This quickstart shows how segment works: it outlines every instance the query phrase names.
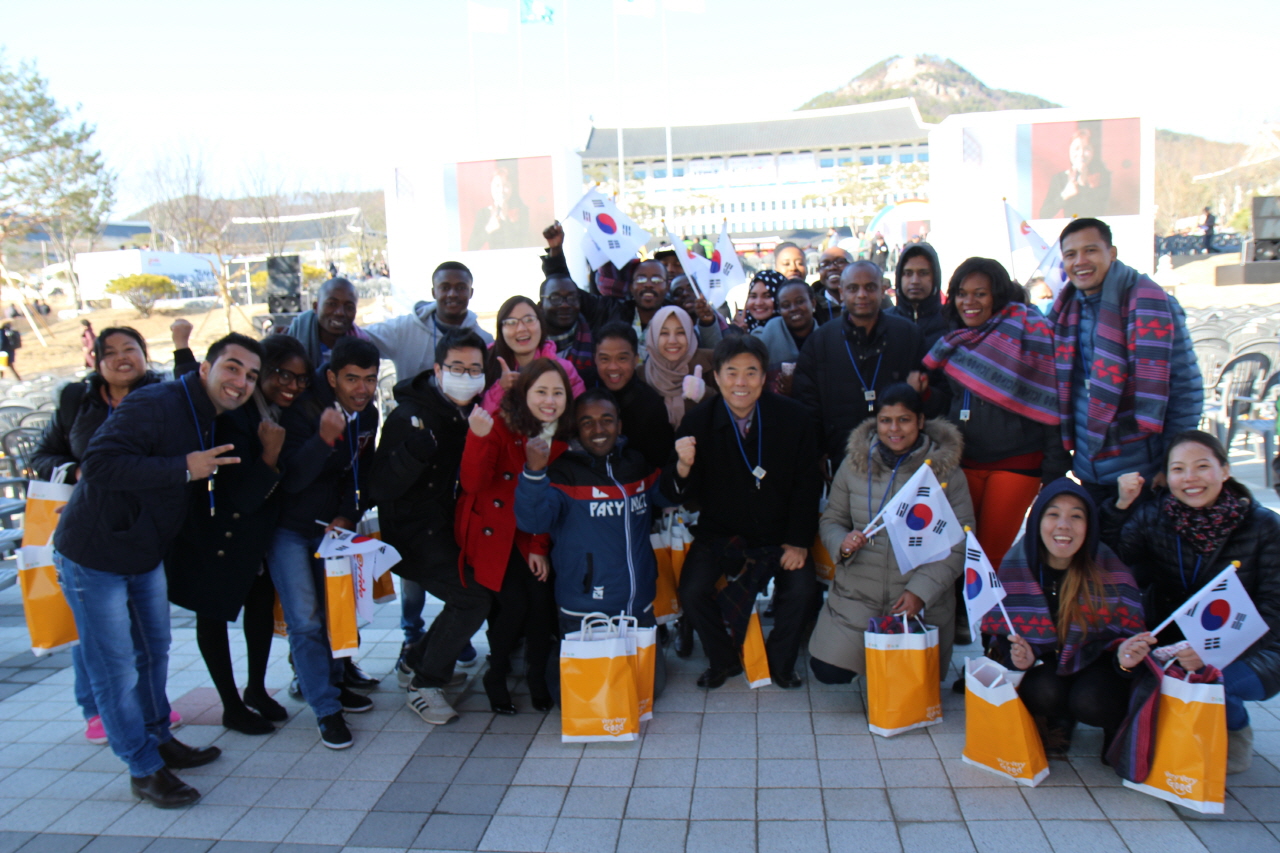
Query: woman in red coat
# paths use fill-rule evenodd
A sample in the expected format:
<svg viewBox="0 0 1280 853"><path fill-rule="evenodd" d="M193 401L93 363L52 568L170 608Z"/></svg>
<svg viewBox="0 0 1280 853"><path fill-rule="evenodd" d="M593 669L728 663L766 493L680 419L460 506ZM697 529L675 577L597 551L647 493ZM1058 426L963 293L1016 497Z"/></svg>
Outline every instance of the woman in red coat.
<svg viewBox="0 0 1280 853"><path fill-rule="evenodd" d="M552 709L552 698L546 682L547 666L557 626L549 562L550 538L517 531L514 510L514 494L526 461L526 444L555 460L567 447L565 439L573 427L568 415L572 394L569 377L556 359L538 358L522 369L511 391L505 395L495 418L478 406L473 408L460 470L461 495L454 529L465 561L473 568L476 581L496 594L487 634L490 647L489 668L482 681L495 714L516 714L507 684L511 656L521 635L526 637L527 678L533 707L541 712Z"/></svg>

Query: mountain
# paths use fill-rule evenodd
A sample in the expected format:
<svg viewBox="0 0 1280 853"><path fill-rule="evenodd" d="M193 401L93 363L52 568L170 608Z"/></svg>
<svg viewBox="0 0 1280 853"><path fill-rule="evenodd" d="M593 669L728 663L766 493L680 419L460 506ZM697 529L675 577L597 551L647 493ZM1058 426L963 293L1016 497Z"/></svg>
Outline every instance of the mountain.
<svg viewBox="0 0 1280 853"><path fill-rule="evenodd" d="M922 117L927 121L938 122L950 114L996 110L1052 108L1059 105L1033 95L988 87L970 72L952 60L929 55L912 57L895 56L884 60L862 72L840 88L818 95L802 105L799 109L814 109L875 102L904 97L914 97Z"/></svg>

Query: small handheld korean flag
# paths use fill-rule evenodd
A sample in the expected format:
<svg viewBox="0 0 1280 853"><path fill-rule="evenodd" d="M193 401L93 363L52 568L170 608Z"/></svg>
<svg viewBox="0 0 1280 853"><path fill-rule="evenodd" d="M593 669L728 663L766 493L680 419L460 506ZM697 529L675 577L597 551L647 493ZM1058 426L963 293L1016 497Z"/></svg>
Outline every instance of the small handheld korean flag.
<svg viewBox="0 0 1280 853"><path fill-rule="evenodd" d="M715 250L710 260L709 274L705 287L705 293L708 303L715 308L725 303L730 289L738 285L746 283L745 271L727 231L727 227L724 227L716 244Z"/></svg>
<svg viewBox="0 0 1280 853"><path fill-rule="evenodd" d="M923 464L897 493L886 508L883 518L885 531L889 535L900 570L903 574L919 566L946 558L953 546L965 540L965 534L951 507L944 490L928 464Z"/></svg>
<svg viewBox="0 0 1280 853"><path fill-rule="evenodd" d="M684 275L696 283L696 287L714 308L718 303L712 303L709 295L706 290L710 273L711 261L692 251L681 238L675 235L667 227L666 235L680 263Z"/></svg>
<svg viewBox="0 0 1280 853"><path fill-rule="evenodd" d="M1006 593L978 540L971 530L966 532L966 542L964 578L964 600L973 638L980 636L980 624L984 616L994 608L999 607Z"/></svg>
<svg viewBox="0 0 1280 853"><path fill-rule="evenodd" d="M593 186L570 212L568 218L578 223L604 254L619 269L635 257L639 248L649 241L651 235L618 209L612 200L600 194Z"/></svg>
<svg viewBox="0 0 1280 853"><path fill-rule="evenodd" d="M1190 599L1173 618L1203 661L1223 670L1269 630L1261 617L1237 575L1238 564L1233 563Z"/></svg>

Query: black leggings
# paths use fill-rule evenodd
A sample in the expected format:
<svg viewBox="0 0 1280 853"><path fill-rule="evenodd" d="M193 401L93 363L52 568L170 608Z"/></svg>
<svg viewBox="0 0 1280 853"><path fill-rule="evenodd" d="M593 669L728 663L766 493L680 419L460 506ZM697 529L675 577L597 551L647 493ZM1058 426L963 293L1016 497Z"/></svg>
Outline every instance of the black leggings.
<svg viewBox="0 0 1280 853"><path fill-rule="evenodd" d="M857 674L853 671L821 660L815 657L810 657L810 668L814 676L819 682L830 685L851 683Z"/></svg>
<svg viewBox="0 0 1280 853"><path fill-rule="evenodd" d="M265 678L274 630L274 609L275 591L268 572L263 571L255 580L244 602L243 627L247 651L248 678L246 689L265 694ZM231 658L227 621L217 616L197 614L196 631L198 646L220 697L224 711L234 711L245 707L237 689Z"/></svg>
<svg viewBox="0 0 1280 853"><path fill-rule="evenodd" d="M1047 664L1034 667L1025 673L1018 692L1031 715L1058 721L1076 721L1101 728L1110 736L1119 728L1127 713L1131 684L1115 670L1111 653L1105 653L1082 670L1072 675L1059 675L1054 664Z"/></svg>
<svg viewBox="0 0 1280 853"><path fill-rule="evenodd" d="M525 663L531 679L544 679L558 625L553 592L553 580L538 581L517 549L513 548L500 590L488 618L487 636L490 647L490 669L504 675L510 672L510 660L520 638L526 637Z"/></svg>

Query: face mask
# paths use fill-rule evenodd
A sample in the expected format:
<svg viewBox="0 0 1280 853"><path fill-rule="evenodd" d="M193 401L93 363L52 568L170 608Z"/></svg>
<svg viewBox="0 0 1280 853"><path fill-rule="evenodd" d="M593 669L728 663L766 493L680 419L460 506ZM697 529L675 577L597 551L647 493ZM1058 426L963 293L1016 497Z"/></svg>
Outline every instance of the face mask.
<svg viewBox="0 0 1280 853"><path fill-rule="evenodd" d="M442 385L441 389L445 395L455 400L469 401L482 392L484 388L485 380L483 374L476 377L465 374L458 376L447 371L441 371Z"/></svg>

